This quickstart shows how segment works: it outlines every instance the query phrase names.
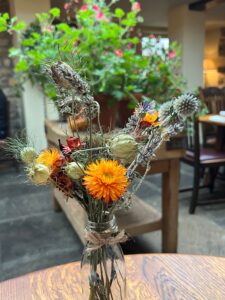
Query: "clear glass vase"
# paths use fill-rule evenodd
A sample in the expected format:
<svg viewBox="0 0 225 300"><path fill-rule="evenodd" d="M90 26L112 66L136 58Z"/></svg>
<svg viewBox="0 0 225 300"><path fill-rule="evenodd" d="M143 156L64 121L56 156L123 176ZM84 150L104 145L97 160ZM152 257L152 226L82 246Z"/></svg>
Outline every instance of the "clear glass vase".
<svg viewBox="0 0 225 300"><path fill-rule="evenodd" d="M83 252L81 263L81 279L83 298L85 300L126 300L126 274L124 256L120 244L110 244L99 246L94 245L88 241ZM93 232L101 235L113 237L119 231L114 216L110 221L102 223L97 223L89 221L86 228L87 232Z"/></svg>

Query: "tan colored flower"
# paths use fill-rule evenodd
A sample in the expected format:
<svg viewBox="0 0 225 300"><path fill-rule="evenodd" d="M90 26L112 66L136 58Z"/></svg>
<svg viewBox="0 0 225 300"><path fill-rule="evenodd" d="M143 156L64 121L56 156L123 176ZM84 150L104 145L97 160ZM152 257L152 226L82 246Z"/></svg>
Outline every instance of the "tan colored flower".
<svg viewBox="0 0 225 300"><path fill-rule="evenodd" d="M37 156L37 154L34 148L32 147L26 147L22 149L20 153L20 157L23 162L27 165L28 165L34 162L34 161Z"/></svg>

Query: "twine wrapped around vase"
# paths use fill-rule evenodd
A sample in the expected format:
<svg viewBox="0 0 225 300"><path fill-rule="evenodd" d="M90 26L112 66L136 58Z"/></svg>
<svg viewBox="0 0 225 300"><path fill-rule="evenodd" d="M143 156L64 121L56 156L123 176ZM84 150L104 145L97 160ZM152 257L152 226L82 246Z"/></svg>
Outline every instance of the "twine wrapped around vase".
<svg viewBox="0 0 225 300"><path fill-rule="evenodd" d="M123 243L127 241L128 240L128 236L126 235L124 230L119 231L117 234L112 236L112 234L110 233L99 233L95 231L91 231L85 230L85 238L88 243L87 250L90 251L96 250L100 248L105 245L114 245L119 243Z"/></svg>

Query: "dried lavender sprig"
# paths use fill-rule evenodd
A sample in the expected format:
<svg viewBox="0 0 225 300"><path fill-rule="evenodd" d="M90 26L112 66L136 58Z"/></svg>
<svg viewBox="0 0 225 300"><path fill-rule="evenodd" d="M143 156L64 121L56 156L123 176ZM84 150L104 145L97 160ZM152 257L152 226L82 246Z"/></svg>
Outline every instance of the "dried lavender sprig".
<svg viewBox="0 0 225 300"><path fill-rule="evenodd" d="M136 157L129 167L127 169L127 174L128 178L132 178L134 173L136 169L139 165L148 165L150 161L154 156L155 151L159 148L164 140L162 136L160 131L157 129L158 130L154 130L149 137L147 142L142 149L141 149Z"/></svg>

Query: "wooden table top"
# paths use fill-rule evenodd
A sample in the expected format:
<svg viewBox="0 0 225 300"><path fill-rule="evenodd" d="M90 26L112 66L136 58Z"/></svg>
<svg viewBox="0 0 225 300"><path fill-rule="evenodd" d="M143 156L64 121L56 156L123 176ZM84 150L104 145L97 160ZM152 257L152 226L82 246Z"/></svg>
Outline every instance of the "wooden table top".
<svg viewBox="0 0 225 300"><path fill-rule="evenodd" d="M126 256L128 295L126 300L145 300L158 299L173 300L177 299L198 300L225 300L225 258L219 257L202 256L170 254L147 254L145 255L130 255ZM82 300L80 281L80 266L79 262L75 262L43 270L0 283L0 300Z"/></svg>
<svg viewBox="0 0 225 300"><path fill-rule="evenodd" d="M206 114L208 115L200 116L199 117L199 122L212 124L214 125L221 126L225 126L225 116L223 116L216 114Z"/></svg>

